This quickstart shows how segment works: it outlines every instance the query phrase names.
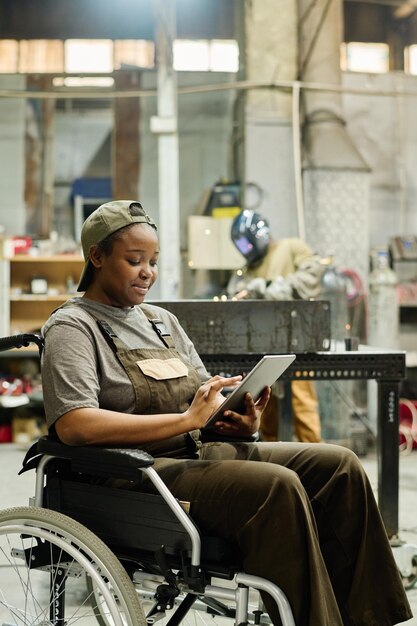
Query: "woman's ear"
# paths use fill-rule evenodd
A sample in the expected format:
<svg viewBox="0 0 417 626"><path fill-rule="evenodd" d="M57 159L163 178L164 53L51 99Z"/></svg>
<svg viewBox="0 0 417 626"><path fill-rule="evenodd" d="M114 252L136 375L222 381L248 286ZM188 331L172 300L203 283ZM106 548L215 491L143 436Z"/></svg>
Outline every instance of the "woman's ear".
<svg viewBox="0 0 417 626"><path fill-rule="evenodd" d="M92 245L89 250L89 257L90 261L92 264L96 269L101 268L103 261L103 254L102 252L97 245Z"/></svg>

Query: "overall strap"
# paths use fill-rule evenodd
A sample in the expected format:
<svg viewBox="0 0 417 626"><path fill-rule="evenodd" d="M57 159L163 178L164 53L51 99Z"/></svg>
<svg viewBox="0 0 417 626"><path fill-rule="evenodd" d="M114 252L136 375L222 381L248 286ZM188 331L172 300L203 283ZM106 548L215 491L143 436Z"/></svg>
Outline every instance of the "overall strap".
<svg viewBox="0 0 417 626"><path fill-rule="evenodd" d="M86 309L83 308L84 311L96 320L97 324L107 343L116 354L118 350L127 350L128 348L119 338L115 333L110 325L106 320L100 319L94 314ZM175 344L171 335L162 320L153 317L152 313L144 308L140 307L143 312L152 326L153 329L156 333L166 348L175 348ZM67 308L74 307L74 305L65 303L53 311L54 313L61 308Z"/></svg>
<svg viewBox="0 0 417 626"><path fill-rule="evenodd" d="M98 326L108 344L116 354L119 350L124 350L128 349L127 347L119 338L114 332L112 328L108 322L101 319L95 318Z"/></svg>
<svg viewBox="0 0 417 626"><path fill-rule="evenodd" d="M166 327L164 323L158 318L154 318L151 311L145 309L141 307L141 309L145 315L152 326L153 329L157 334L164 345L168 348L175 348L175 344L169 331Z"/></svg>

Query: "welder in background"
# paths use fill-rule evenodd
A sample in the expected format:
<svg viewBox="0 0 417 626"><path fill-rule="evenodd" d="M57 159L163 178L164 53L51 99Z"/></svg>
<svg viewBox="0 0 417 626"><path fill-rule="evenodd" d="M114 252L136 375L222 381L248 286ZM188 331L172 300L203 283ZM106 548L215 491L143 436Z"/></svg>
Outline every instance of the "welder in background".
<svg viewBox="0 0 417 626"><path fill-rule="evenodd" d="M323 270L320 259L305 242L298 238L285 238L273 241L267 220L259 214L251 210L244 210L233 219L231 237L234 244L246 260L245 267L232 275L227 286L227 293L229 298L280 300L305 299L317 298L320 293L320 281ZM312 381L297 381L291 383L291 401L295 435L300 442L321 442L321 434L317 395ZM278 435L278 403L277 392L274 385L272 397L263 414L261 422L261 435L264 440L276 440Z"/></svg>

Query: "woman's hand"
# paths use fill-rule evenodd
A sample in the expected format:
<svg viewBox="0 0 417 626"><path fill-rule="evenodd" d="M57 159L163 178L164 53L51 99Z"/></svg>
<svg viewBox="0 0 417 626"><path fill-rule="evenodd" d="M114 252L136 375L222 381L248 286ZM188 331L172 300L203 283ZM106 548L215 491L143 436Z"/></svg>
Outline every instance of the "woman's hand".
<svg viewBox="0 0 417 626"><path fill-rule="evenodd" d="M255 403L252 396L249 392L245 394L245 414L241 414L228 410L224 412L225 421L221 420L215 423L216 430L229 436L237 437L242 436L250 436L259 430L261 416L271 395L271 387L266 387L257 401Z"/></svg>
<svg viewBox="0 0 417 626"><path fill-rule="evenodd" d="M220 393L224 387L234 387L240 383L242 376L224 377L216 375L201 385L197 391L191 404L186 413L187 417L191 420L191 425L190 429L199 428L203 427L209 418L213 413L224 401L226 397Z"/></svg>

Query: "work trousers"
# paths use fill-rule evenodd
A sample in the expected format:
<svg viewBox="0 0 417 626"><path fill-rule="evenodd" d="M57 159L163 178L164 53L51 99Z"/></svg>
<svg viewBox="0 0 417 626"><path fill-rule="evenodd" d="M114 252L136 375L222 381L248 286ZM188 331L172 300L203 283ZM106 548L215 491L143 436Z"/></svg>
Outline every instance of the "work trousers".
<svg viewBox="0 0 417 626"><path fill-rule="evenodd" d="M305 442L316 443L321 441L321 429L317 396L313 381L293 381L291 384L291 400L295 434L300 442Z"/></svg>
<svg viewBox="0 0 417 626"><path fill-rule="evenodd" d="M191 503L190 514L203 533L218 536L236 543L241 554L245 572L266 578L278 585L289 599L297 626L389 626L410 619L411 613L378 509L367 477L355 454L346 448L329 444L277 443L216 443L204 443L199 460L156 458L155 468L177 498ZM270 597L266 596L263 601L275 625L280 623L278 612Z"/></svg>
<svg viewBox="0 0 417 626"><path fill-rule="evenodd" d="M294 432L299 442L304 442L317 443L321 441L321 429L317 395L315 389L313 381L293 381L291 384L291 403ZM279 432L278 417L280 412L278 405L279 401L278 394L278 385L272 385L272 394L267 406L262 415L260 430L264 441L277 441Z"/></svg>

